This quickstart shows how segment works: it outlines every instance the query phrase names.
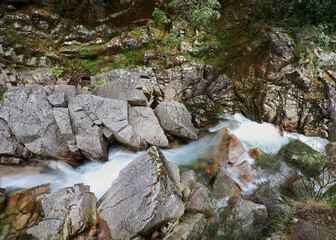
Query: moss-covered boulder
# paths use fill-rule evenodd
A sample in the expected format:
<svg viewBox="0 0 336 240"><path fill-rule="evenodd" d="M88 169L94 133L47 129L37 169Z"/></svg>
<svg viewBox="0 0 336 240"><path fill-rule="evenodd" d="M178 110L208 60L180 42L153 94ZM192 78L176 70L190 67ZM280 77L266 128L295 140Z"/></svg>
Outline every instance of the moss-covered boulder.
<svg viewBox="0 0 336 240"><path fill-rule="evenodd" d="M316 151L309 146L302 142L298 140L291 140L288 144L282 147L278 154L279 159L288 163L293 166L297 168L305 175L309 177L313 177L317 176L321 172L328 162L326 157L322 154Z"/></svg>

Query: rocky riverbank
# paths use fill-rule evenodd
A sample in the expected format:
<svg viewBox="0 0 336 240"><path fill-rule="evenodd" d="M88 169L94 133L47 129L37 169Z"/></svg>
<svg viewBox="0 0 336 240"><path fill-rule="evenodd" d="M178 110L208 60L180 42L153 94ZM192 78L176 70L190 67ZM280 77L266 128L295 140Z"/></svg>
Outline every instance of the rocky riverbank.
<svg viewBox="0 0 336 240"><path fill-rule="evenodd" d="M19 239L87 239L187 240L202 239L310 239L328 239L336 234L335 186L336 88L336 35L324 25L312 26L306 31L267 23L259 18L257 1L222 1L221 16L209 29L197 29L176 19L160 25L152 14L158 2L138 0L130 1L70 1L66 4L51 0L39 2L29 0L19 1L6 0L0 3L0 187L4 178L12 175L17 177L26 170L42 178L54 170L54 182L63 178L64 172L51 167L55 160L71 173L88 163L108 163L108 149L117 144L137 153L133 160L119 172L119 166L114 173L119 176L104 184L105 193L99 200L88 184L81 183L57 189L51 189L51 183L24 189L0 188L0 234L0 240ZM269 122L278 128L268 125L266 139L270 142L267 147L260 143L255 147L251 139L257 141L262 133L257 123L241 130L255 133L251 138L241 138L236 129L243 125L243 121L223 119L218 115L240 113L256 122ZM199 156L185 157L168 162L165 151L196 142L200 138L208 142L198 142ZM287 132L294 132L314 137L309 138ZM311 142L318 142L320 147L315 147Z"/></svg>

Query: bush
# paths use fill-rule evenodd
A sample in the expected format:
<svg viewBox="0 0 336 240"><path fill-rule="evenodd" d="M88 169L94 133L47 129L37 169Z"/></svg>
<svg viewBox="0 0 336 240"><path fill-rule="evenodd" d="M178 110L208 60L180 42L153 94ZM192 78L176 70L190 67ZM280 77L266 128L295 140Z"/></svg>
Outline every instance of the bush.
<svg viewBox="0 0 336 240"><path fill-rule="evenodd" d="M336 27L336 5L334 0L266 0L257 0L257 8L258 12L262 17L267 19L270 18L277 22L282 24L297 25L311 24L330 23Z"/></svg>
<svg viewBox="0 0 336 240"><path fill-rule="evenodd" d="M153 18L154 27L155 26L160 27L164 27L165 25L165 24L169 23L170 20L167 17L165 13L161 10L157 8L155 8L152 14Z"/></svg>
<svg viewBox="0 0 336 240"><path fill-rule="evenodd" d="M221 14L217 11L221 6L217 0L201 0L203 1L195 0L172 0L169 4L175 17L181 20L188 22L192 26L199 29L204 28L208 25L210 20L214 18L219 18Z"/></svg>

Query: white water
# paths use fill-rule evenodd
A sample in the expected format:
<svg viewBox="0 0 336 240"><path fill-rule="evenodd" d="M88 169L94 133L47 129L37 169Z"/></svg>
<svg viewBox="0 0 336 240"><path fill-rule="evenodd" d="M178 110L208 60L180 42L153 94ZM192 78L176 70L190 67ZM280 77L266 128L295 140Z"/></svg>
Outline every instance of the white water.
<svg viewBox="0 0 336 240"><path fill-rule="evenodd" d="M113 180L117 178L120 170L142 153L134 153L116 148L111 148L109 152L109 160L106 164L98 163L90 163L75 169L65 163L53 161L50 164L51 171L44 173L33 172L23 167L19 174L12 174L8 175L0 174L0 187L11 189L23 188L27 188L50 182L53 190L72 185L76 183L83 183L88 185L99 199L110 186ZM268 123L264 123L260 124L249 120L239 114L231 116L227 115L223 116L224 121L213 128L208 129L211 132L215 132L225 127L230 126L230 130L243 142L247 149L258 147L266 153L277 153L283 145L285 145L292 138L299 139L318 151L323 152L324 148L328 141L317 137L307 137L299 134L291 133L286 133L282 137L277 128ZM218 136L207 136L198 140L174 149L163 150L164 155L168 160L173 162L178 165L191 165L195 160L199 159L208 152L213 152L213 148L218 143ZM248 160L252 164L254 159L249 158L246 153L239 159L238 164L244 160ZM242 188L246 194L252 190L252 186L250 185ZM233 173L231 177L239 181Z"/></svg>

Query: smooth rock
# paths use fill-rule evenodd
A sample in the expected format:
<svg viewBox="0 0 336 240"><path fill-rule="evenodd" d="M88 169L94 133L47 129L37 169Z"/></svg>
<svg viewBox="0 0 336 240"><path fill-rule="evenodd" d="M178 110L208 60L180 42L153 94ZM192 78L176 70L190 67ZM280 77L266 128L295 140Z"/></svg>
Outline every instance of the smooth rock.
<svg viewBox="0 0 336 240"><path fill-rule="evenodd" d="M218 147L217 152L215 158L215 162L219 165L223 165L227 163L229 163L233 164L237 162L242 154L246 152L246 150L244 146L238 138L227 129L224 129L220 131L221 141Z"/></svg>
<svg viewBox="0 0 336 240"><path fill-rule="evenodd" d="M196 213L201 213L209 216L213 215L216 207L216 201L213 197L213 195L210 190L203 185L199 183L197 183L190 196L188 202L186 206L186 210L187 212Z"/></svg>
<svg viewBox="0 0 336 240"><path fill-rule="evenodd" d="M154 113L151 108L143 107L129 107L129 124L133 127L134 131L148 143L151 145L161 147L168 147L169 142Z"/></svg>
<svg viewBox="0 0 336 240"><path fill-rule="evenodd" d="M181 183L185 186L189 188L191 190L193 190L196 185L197 181L196 173L192 170L191 170L181 173L180 179L181 177Z"/></svg>
<svg viewBox="0 0 336 240"><path fill-rule="evenodd" d="M252 168L251 164L247 161L246 160L244 161L238 165L237 165L232 168L232 172L236 174L238 176L238 180L239 180L241 184L245 185L245 186L252 182L256 179L258 175L258 171Z"/></svg>
<svg viewBox="0 0 336 240"><path fill-rule="evenodd" d="M184 105L178 102L171 100L165 101L159 104L155 109L155 113L159 121L162 128L169 133L176 136L180 137L194 140L198 138L197 133L193 125L191 120L191 116L188 111Z"/></svg>
<svg viewBox="0 0 336 240"><path fill-rule="evenodd" d="M169 166L168 162L164 157L159 149L155 147L152 147L137 158L127 166L119 172L119 177L112 183L111 187L100 200L98 204L99 223L104 233L112 239L130 239L138 235L147 234L165 224L182 216L184 212L184 206L180 198L181 192L172 174L173 170Z"/></svg>

